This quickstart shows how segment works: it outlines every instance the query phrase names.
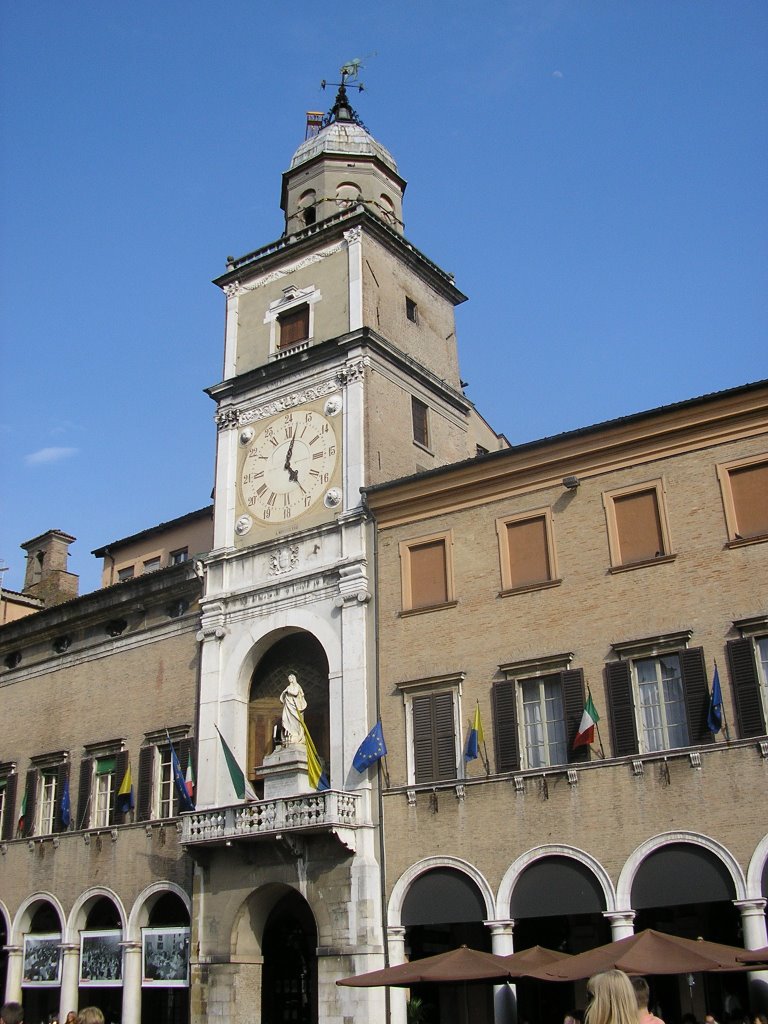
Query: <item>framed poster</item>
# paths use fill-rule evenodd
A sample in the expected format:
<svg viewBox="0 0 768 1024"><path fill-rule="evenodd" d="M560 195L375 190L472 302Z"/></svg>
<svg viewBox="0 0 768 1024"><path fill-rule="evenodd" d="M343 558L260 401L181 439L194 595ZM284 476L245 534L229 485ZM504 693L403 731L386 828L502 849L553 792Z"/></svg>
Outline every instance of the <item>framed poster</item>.
<svg viewBox="0 0 768 1024"><path fill-rule="evenodd" d="M116 986L122 984L122 932L118 929L111 930L93 930L81 932L80 969L80 985L90 987Z"/></svg>
<svg viewBox="0 0 768 1024"><path fill-rule="evenodd" d="M24 935L23 960L23 972L22 985L26 987L51 987L60 985L61 965L61 935L57 933L41 933Z"/></svg>
<svg viewBox="0 0 768 1024"><path fill-rule="evenodd" d="M155 927L142 929L142 986L147 987L187 987L189 980L189 943L190 931L189 927L175 926L177 927Z"/></svg>

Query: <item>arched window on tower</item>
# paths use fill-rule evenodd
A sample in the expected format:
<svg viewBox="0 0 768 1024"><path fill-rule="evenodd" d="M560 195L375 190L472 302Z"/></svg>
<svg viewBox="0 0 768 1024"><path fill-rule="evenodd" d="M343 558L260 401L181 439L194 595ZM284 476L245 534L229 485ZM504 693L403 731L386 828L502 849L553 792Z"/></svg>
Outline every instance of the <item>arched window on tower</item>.
<svg viewBox="0 0 768 1024"><path fill-rule="evenodd" d="M360 201L361 193L360 187L356 184L351 182L343 182L336 188L336 198L337 206L342 210L348 209Z"/></svg>
<svg viewBox="0 0 768 1024"><path fill-rule="evenodd" d="M307 189L300 197L298 203L299 212L302 220L305 226L310 226L316 223L317 218L316 197L316 191L313 189Z"/></svg>
<svg viewBox="0 0 768 1024"><path fill-rule="evenodd" d="M295 674L303 690L307 704L304 719L324 767L328 774L330 752L328 662L321 644L310 634L298 632L278 640L262 657L252 676L249 701L248 746L247 774L258 795L262 796L263 786L260 769L265 757L281 742L281 727L282 705L279 698L288 683L288 674Z"/></svg>

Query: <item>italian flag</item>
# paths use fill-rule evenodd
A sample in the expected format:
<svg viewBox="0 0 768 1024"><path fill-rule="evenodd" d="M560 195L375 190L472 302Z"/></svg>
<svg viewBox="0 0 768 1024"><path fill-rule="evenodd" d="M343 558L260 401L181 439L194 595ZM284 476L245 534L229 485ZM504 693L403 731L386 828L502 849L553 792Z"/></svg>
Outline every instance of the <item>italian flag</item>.
<svg viewBox="0 0 768 1024"><path fill-rule="evenodd" d="M595 707L590 692L586 701L578 731L573 742L573 750L583 745L590 745L594 742L595 730L595 726L599 722L600 718Z"/></svg>
<svg viewBox="0 0 768 1024"><path fill-rule="evenodd" d="M19 817L17 825L17 834L23 835L25 830L28 798L28 791L25 789L22 800Z"/></svg>
<svg viewBox="0 0 768 1024"><path fill-rule="evenodd" d="M195 785L191 754L190 754L187 767L185 779L185 788L191 800L194 796L194 791Z"/></svg>

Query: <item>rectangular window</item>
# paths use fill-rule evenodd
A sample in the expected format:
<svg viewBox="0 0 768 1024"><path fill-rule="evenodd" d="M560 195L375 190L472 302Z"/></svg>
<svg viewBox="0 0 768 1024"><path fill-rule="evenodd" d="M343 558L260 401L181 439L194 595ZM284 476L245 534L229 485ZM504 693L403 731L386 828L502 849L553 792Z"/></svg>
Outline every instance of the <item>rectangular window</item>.
<svg viewBox="0 0 768 1024"><path fill-rule="evenodd" d="M733 623L743 634L740 639L728 641L726 647L739 733L740 738L745 738L765 735L768 730L768 635L757 631L765 630L768 623L764 615L756 619Z"/></svg>
<svg viewBox="0 0 768 1024"><path fill-rule="evenodd" d="M414 753L414 780L416 784L447 779L457 778L457 756L454 701L453 692L414 696L412 702Z"/></svg>
<svg viewBox="0 0 768 1024"><path fill-rule="evenodd" d="M729 540L733 542L768 537L768 461L762 455L759 459L743 460L718 466L718 470L726 517Z"/></svg>
<svg viewBox="0 0 768 1024"><path fill-rule="evenodd" d="M561 681L558 675L520 681L520 686L523 714L525 740L524 744L526 767L533 768L562 764L567 761L567 744L565 714Z"/></svg>
<svg viewBox="0 0 768 1024"><path fill-rule="evenodd" d="M492 694L497 772L549 767L589 760L591 750L585 744L573 749L573 743L578 731L585 703L585 686L583 670L566 668L573 655L566 653L532 661L500 666L500 670L508 678L494 684ZM560 666L565 666L562 671L551 671ZM531 677L533 671L540 673Z"/></svg>
<svg viewBox="0 0 768 1024"><path fill-rule="evenodd" d="M674 655L637 659L633 664L638 697L641 751L650 752L686 746L689 742L684 695L679 657Z"/></svg>
<svg viewBox="0 0 768 1024"><path fill-rule="evenodd" d="M413 438L414 442L429 449L428 407L416 397L412 395L412 412Z"/></svg>
<svg viewBox="0 0 768 1024"><path fill-rule="evenodd" d="M663 490L660 480L642 487L626 488L604 494L604 502L606 513L612 567L622 567L645 563L671 555L669 536L663 499Z"/></svg>
<svg viewBox="0 0 768 1024"><path fill-rule="evenodd" d="M305 303L282 314L278 317L279 333L279 348L283 349L297 344L309 338L309 305Z"/></svg>
<svg viewBox="0 0 768 1024"><path fill-rule="evenodd" d="M401 542L400 546L403 596L403 610L415 610L441 606L453 601L452 565L449 555L450 534L442 534L415 541Z"/></svg>
<svg viewBox="0 0 768 1024"><path fill-rule="evenodd" d="M408 320L414 323L418 323L418 313L417 302L406 296L405 300L406 310L406 315Z"/></svg>
<svg viewBox="0 0 768 1024"><path fill-rule="evenodd" d="M155 810L154 817L163 819L172 817L178 813L178 801L173 782L170 747L166 746L156 748L155 772Z"/></svg>
<svg viewBox="0 0 768 1024"><path fill-rule="evenodd" d="M170 564L175 565L180 564L188 560L188 548L184 547L170 552Z"/></svg>
<svg viewBox="0 0 768 1024"><path fill-rule="evenodd" d="M125 581L134 577L134 573L135 571L134 566L130 565L119 569L117 575L118 581L121 582Z"/></svg>
<svg viewBox="0 0 768 1024"><path fill-rule="evenodd" d="M622 660L606 664L606 677L614 756L651 752L713 742L707 723L710 691L702 648L674 649L669 639L659 638L657 642L650 640L612 645ZM652 654L652 649L665 646L668 650Z"/></svg>
<svg viewBox="0 0 768 1024"><path fill-rule="evenodd" d="M38 782L38 810L36 826L36 834L41 835L49 834L55 831L56 817L57 781L59 771L55 768L41 770Z"/></svg>
<svg viewBox="0 0 768 1024"><path fill-rule="evenodd" d="M556 580L551 510L547 509L539 513L497 520L497 534L499 539L502 583L503 591L509 591L544 585Z"/></svg>
<svg viewBox="0 0 768 1024"><path fill-rule="evenodd" d="M92 794L93 813L91 821L94 828L101 828L110 826L113 821L113 811L115 792L116 756L95 758Z"/></svg>
<svg viewBox="0 0 768 1024"><path fill-rule="evenodd" d="M138 821L172 818L179 814L178 797L172 775L170 746L164 741L159 733L146 734L149 742L139 751L136 808ZM172 732L171 738L178 758L182 774L186 774L190 761L192 746L191 739Z"/></svg>
<svg viewBox="0 0 768 1024"><path fill-rule="evenodd" d="M161 566L161 558L157 556L143 562L143 573L150 573L159 570Z"/></svg>

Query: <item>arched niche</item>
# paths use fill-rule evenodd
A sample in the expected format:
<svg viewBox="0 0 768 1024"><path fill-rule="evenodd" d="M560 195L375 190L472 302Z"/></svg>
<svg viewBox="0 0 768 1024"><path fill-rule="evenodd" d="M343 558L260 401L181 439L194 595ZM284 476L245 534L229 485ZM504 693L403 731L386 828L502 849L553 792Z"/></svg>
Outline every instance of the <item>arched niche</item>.
<svg viewBox="0 0 768 1024"><path fill-rule="evenodd" d="M267 755L271 753L279 742L282 710L280 695L287 685L289 675L294 673L303 690L307 704L304 720L326 769L329 761L330 745L329 700L329 670L328 659L322 646L314 636L302 631L289 634L275 641L261 657L252 674L249 693L248 748L248 774L254 785L259 787L259 769Z"/></svg>
<svg viewBox="0 0 768 1024"><path fill-rule="evenodd" d="M512 891L510 903L510 916L516 919L571 915L599 914L607 910L603 886L588 866L573 858L562 856L548 856L535 861L521 873Z"/></svg>
<svg viewBox="0 0 768 1024"><path fill-rule="evenodd" d="M712 851L702 846L689 843L674 843L657 849L642 862L634 876L631 891L631 906L635 909L733 900L737 898L736 890L731 873L722 860Z"/></svg>
<svg viewBox="0 0 768 1024"><path fill-rule="evenodd" d="M94 888L82 894L75 903L70 913L67 928L68 941L77 942L79 934L82 930L105 929L125 929L126 916L119 898L110 890L102 888Z"/></svg>
<svg viewBox="0 0 768 1024"><path fill-rule="evenodd" d="M478 886L465 873L450 867L436 867L420 875L411 885L404 898L401 914L401 923L405 926L482 922L486 917L486 905Z"/></svg>

